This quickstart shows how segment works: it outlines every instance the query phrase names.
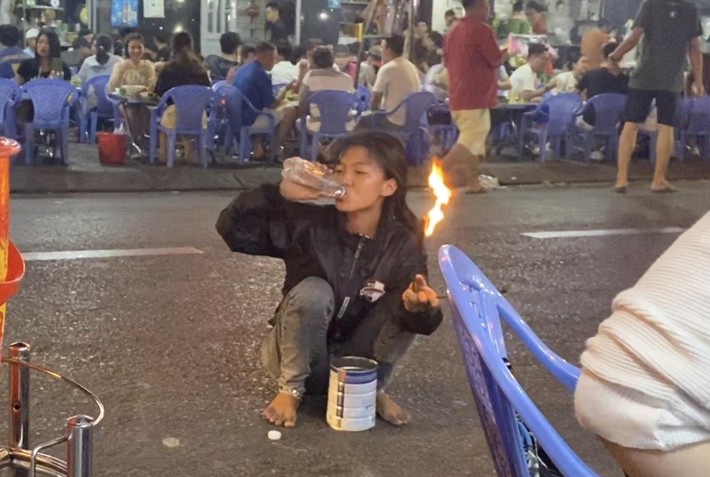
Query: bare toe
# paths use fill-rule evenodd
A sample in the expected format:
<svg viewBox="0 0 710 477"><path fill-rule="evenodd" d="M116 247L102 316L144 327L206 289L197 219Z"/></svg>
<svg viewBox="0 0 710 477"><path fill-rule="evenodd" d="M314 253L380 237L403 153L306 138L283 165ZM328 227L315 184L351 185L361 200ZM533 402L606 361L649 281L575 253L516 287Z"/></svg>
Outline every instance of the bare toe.
<svg viewBox="0 0 710 477"><path fill-rule="evenodd" d="M382 419L394 426L401 426L407 424L411 421L411 414L397 404L390 396L382 392L377 394L377 413Z"/></svg>

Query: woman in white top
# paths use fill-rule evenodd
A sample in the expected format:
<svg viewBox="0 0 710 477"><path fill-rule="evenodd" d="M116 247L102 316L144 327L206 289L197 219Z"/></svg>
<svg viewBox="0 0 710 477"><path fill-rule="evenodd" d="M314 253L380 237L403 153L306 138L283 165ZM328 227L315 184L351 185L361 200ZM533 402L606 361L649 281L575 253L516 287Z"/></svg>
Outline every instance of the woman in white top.
<svg viewBox="0 0 710 477"><path fill-rule="evenodd" d="M568 62L569 70L559 74L552 79L548 84L548 89L550 89L553 94L568 93L572 93L577 91L577 85L586 72L588 63L586 56L581 56L575 61Z"/></svg>
<svg viewBox="0 0 710 477"><path fill-rule="evenodd" d="M121 57L112 54L113 48L113 40L109 35L101 34L94 41L92 48L93 55L87 58L83 63L78 73L80 79L82 84L97 76L112 74L115 66L122 61Z"/></svg>
<svg viewBox="0 0 710 477"><path fill-rule="evenodd" d="M634 286L618 295L612 303L612 315L600 325L597 335L589 340L581 359L583 371L575 392L575 406L577 418L582 426L598 435L629 477L707 477L710 473L710 213L707 213L660 257Z"/></svg>

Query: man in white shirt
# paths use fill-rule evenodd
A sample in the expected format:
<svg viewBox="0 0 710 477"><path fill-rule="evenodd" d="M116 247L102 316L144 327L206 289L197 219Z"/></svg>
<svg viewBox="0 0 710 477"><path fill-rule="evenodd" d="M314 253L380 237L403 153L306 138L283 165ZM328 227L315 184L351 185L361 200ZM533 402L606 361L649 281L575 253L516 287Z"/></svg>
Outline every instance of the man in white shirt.
<svg viewBox="0 0 710 477"><path fill-rule="evenodd" d="M342 91L350 93L354 92L353 83L353 79L347 74L336 70L333 66L333 55L329 47L321 46L315 49L312 56L312 68L304 77L299 90L299 108L302 112L306 108L313 93L320 91L328 90ZM307 127L310 132L317 132L320 128L320 114L317 105L311 105L307 121ZM351 120L346 124L346 128L350 130L355 126L351 116Z"/></svg>
<svg viewBox="0 0 710 477"><path fill-rule="evenodd" d="M404 48L404 36L395 34L386 38L382 42L382 57L385 64L379 70L373 89L370 107L372 111L383 110L387 112L393 111L409 94L419 91L421 87L418 71L414 64L402 56ZM373 129L377 128L400 129L404 126L406 118L406 107L401 107L396 113L388 115L377 114L362 117L358 125L358 129Z"/></svg>
<svg viewBox="0 0 710 477"><path fill-rule="evenodd" d="M272 70L271 71L272 85L287 85L294 81L298 80L299 74L298 66L293 64L290 60L292 56L292 46L288 43L279 43L277 46L277 61Z"/></svg>
<svg viewBox="0 0 710 477"><path fill-rule="evenodd" d="M528 62L514 71L510 78L512 89L512 96L520 99L525 102L531 102L540 101L544 93L548 91L548 86L541 86L540 76L544 69L548 59L548 53L545 45L535 43L531 43L528 47Z"/></svg>

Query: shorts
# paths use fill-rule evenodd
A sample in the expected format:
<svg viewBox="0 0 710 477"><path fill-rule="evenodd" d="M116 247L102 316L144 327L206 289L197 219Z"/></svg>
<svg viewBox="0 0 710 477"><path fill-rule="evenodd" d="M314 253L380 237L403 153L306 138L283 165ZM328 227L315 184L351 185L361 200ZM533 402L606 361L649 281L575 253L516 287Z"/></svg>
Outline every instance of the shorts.
<svg viewBox="0 0 710 477"><path fill-rule="evenodd" d="M676 92L668 91L645 90L629 88L624 116L624 121L639 124L645 123L652 109L652 105L655 99L657 111L657 123L668 126L673 127L677 126L679 118L680 94Z"/></svg>
<svg viewBox="0 0 710 477"><path fill-rule="evenodd" d="M252 125L251 127L256 128L264 128L268 127L268 120L267 116L263 115L259 115ZM279 109L273 110L275 109L268 109L263 111L270 113L274 116L275 120L275 125L277 125L283 120L284 116L284 112Z"/></svg>
<svg viewBox="0 0 710 477"><path fill-rule="evenodd" d="M476 109L474 110L460 110L451 112L453 120L459 131L459 137L457 143L465 147L475 156L484 156L486 148L486 140L491 127L490 111L487 109Z"/></svg>

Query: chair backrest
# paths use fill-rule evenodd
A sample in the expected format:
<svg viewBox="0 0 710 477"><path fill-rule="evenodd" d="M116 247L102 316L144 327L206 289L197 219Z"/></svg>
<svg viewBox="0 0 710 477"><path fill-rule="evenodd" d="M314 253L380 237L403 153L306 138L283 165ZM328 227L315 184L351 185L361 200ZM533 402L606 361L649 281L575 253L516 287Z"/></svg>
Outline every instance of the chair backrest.
<svg viewBox="0 0 710 477"><path fill-rule="evenodd" d="M227 84L226 80L220 80L213 83L212 88L214 92L218 92L223 86L227 85Z"/></svg>
<svg viewBox="0 0 710 477"><path fill-rule="evenodd" d="M214 93L210 87L198 85L183 85L172 88L165 93L161 99L161 105L168 103L171 99L176 109L176 123L175 128L177 133L184 132L195 132L203 130L203 114L211 103L214 96Z"/></svg>
<svg viewBox="0 0 710 477"><path fill-rule="evenodd" d="M332 135L342 134L347 133L346 124L353 119L353 110L357 107L358 99L354 94L345 91L331 90L322 90L314 93L310 96L308 107L303 111L303 115L310 114L312 105L317 107L320 120L320 127L319 131L321 134Z"/></svg>
<svg viewBox="0 0 710 477"><path fill-rule="evenodd" d="M254 112L258 111L253 106L245 95L237 88L230 85L222 87L219 91L219 93L224 100L224 104L226 109L226 115L230 126L234 134L239 135L242 127L245 125L243 118L244 112L247 108Z"/></svg>
<svg viewBox="0 0 710 477"><path fill-rule="evenodd" d="M114 110L114 106L108 97L106 88L111 75L99 75L90 79L83 84L81 90L81 94L83 98L87 98L92 91L97 101L96 107L100 116L113 116Z"/></svg>
<svg viewBox="0 0 710 477"><path fill-rule="evenodd" d="M576 93L564 93L547 97L540 106L540 109L548 114L549 120L547 124L548 134L561 134L567 131L572 121L574 115L581 107L583 102L581 97Z"/></svg>
<svg viewBox="0 0 710 477"><path fill-rule="evenodd" d="M3 105L0 108L0 124L4 124L7 107L12 107L19 97L19 88L14 80L0 78L0 105Z"/></svg>
<svg viewBox="0 0 710 477"><path fill-rule="evenodd" d="M593 97L586 102L585 109L593 106L595 119L594 128L594 132L612 133L617 131L626 102L626 95L615 93L605 93Z"/></svg>
<svg viewBox="0 0 710 477"><path fill-rule="evenodd" d="M710 96L702 96L688 99L684 104L684 108L687 115L683 130L689 134L706 134L710 133Z"/></svg>
<svg viewBox="0 0 710 477"><path fill-rule="evenodd" d="M358 85L355 93L357 97L359 102L358 107L358 113L361 113L369 109L371 98L371 92L366 86L362 85Z"/></svg>
<svg viewBox="0 0 710 477"><path fill-rule="evenodd" d="M454 325L464 359L468 379L486 437L498 477L529 477L518 425L518 416L530 430L556 466L565 476L592 477L597 476L569 447L531 400L514 377L507 364L507 357L500 319L504 320L530 350L532 354L569 389L573 390L580 371L556 355L540 341L493 285L468 257L457 248L446 244L439 252L439 262L447 287Z"/></svg>
<svg viewBox="0 0 710 477"><path fill-rule="evenodd" d="M34 111L33 125L38 128L53 128L64 122L68 122L69 118L69 109L70 103L77 97L77 89L69 82L57 79L34 79L25 84L21 87L21 91L26 94L33 103Z"/></svg>
<svg viewBox="0 0 710 477"><path fill-rule="evenodd" d="M406 118L404 128L408 133L416 130L422 125L422 121L428 111L436 102L435 96L431 92L423 91L419 91L408 95L402 103L396 109L402 107L406 107Z"/></svg>

